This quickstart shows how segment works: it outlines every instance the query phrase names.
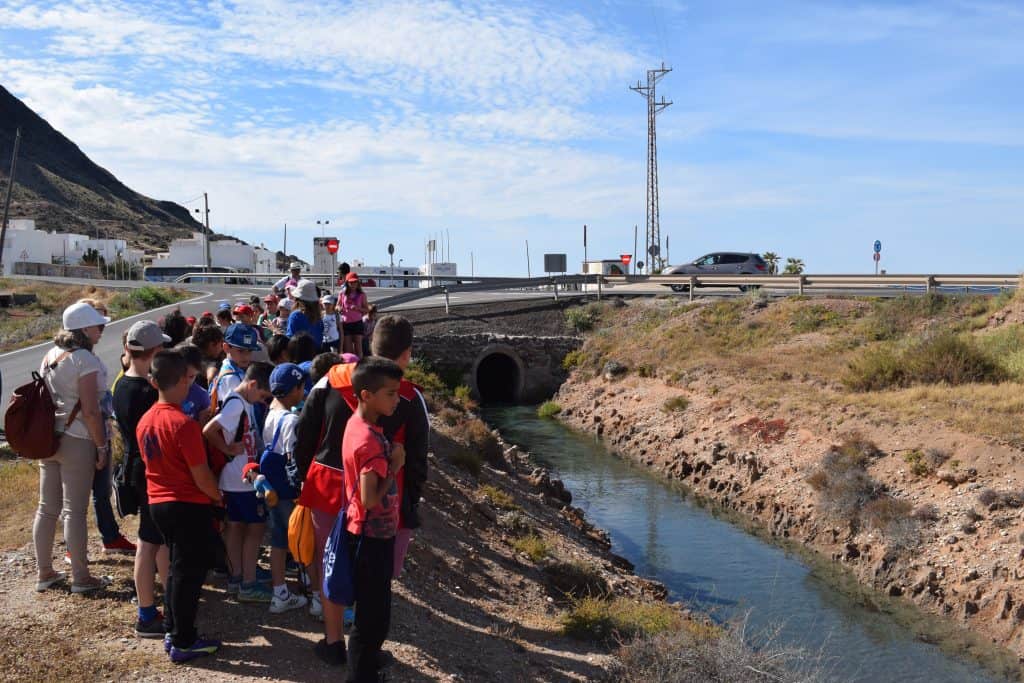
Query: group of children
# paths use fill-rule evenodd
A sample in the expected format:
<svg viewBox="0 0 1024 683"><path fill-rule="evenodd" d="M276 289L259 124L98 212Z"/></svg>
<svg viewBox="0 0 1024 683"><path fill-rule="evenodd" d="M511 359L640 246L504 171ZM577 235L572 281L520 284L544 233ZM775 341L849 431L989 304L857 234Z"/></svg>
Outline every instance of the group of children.
<svg viewBox="0 0 1024 683"><path fill-rule="evenodd" d="M390 659L381 649L390 624L391 579L398 576L414 530L419 526L418 507L427 473L428 417L422 394L402 374L412 357L413 327L405 318L389 315L376 322L369 356L337 353L328 334L318 342L307 329L281 341L280 309L287 306L268 297L266 312L257 315L250 305L233 307L231 324L195 320L189 342L167 349L172 339L153 321L137 321L124 336L123 372L112 388L114 411L125 445L124 484L134 488L138 499L139 533L135 564L138 617L135 630L139 637L162 637L171 660L177 664L216 652L221 643L198 635L195 622L202 585L218 570L226 571L227 593L243 603L267 603L271 614L304 608L323 621L325 635L314 650L328 665L348 665L348 681L378 681ZM344 634L346 605L336 604L322 594L324 545L342 514L350 543L355 594L354 623L346 649ZM299 513L309 516L315 538L313 560L307 566L309 597L288 587L289 524ZM258 565L268 524L270 531L270 572ZM156 575L165 585L163 615L155 605ZM331 299L323 301L323 314L333 315ZM343 323L342 336L354 330ZM311 306L303 306L309 323Z"/></svg>

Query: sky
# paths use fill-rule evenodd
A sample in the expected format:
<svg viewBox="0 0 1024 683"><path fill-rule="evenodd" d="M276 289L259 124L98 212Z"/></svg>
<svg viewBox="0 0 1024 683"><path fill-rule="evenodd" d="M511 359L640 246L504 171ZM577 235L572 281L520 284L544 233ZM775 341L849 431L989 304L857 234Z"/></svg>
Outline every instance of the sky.
<svg viewBox="0 0 1024 683"><path fill-rule="evenodd" d="M872 242L883 241L882 266L892 273L1018 273L1024 268L1024 3L999 1L855 2L596 0L552 3L436 0L388 0L352 3L287 0L216 1L0 0L0 82L132 189L196 209L208 191L213 229L279 250L287 223L289 251L309 259L320 219L340 241L342 258L385 264L389 242L405 265L424 261L424 240L450 234L449 253L465 274L526 275L528 241L532 275L543 269L543 253L567 253L571 271L583 260L582 225L587 224L589 258L614 258L633 251L634 224L643 250L647 140L646 102L628 88L663 63L672 69L658 85L658 96L673 102L657 119L661 228L673 264L716 250L765 251L802 259L813 273L872 273Z"/></svg>

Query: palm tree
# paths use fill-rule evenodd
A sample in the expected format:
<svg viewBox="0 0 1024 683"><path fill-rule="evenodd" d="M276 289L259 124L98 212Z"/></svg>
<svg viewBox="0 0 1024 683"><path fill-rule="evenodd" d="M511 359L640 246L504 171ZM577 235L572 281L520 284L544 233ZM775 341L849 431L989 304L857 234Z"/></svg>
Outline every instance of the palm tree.
<svg viewBox="0 0 1024 683"><path fill-rule="evenodd" d="M778 266L780 258L775 252L766 252L762 257L766 263L769 271L768 274L773 276L778 274Z"/></svg>
<svg viewBox="0 0 1024 683"><path fill-rule="evenodd" d="M786 267L783 274L792 275L798 275L803 273L805 265L802 259L794 258L791 257L787 259Z"/></svg>

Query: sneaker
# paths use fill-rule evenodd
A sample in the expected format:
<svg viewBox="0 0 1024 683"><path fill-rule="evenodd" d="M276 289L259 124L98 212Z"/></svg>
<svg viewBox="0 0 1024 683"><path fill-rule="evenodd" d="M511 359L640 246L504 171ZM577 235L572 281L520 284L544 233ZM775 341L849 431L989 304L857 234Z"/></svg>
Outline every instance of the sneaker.
<svg viewBox="0 0 1024 683"><path fill-rule="evenodd" d="M273 595L269 610L271 613L278 614L294 609L298 609L306 606L308 602L305 597L297 594L289 593L288 597L283 600Z"/></svg>
<svg viewBox="0 0 1024 683"><path fill-rule="evenodd" d="M256 572L256 582L268 584L272 582L272 573L268 570L261 567L257 567Z"/></svg>
<svg viewBox="0 0 1024 683"><path fill-rule="evenodd" d="M321 639L316 645L314 649L316 656L330 666L344 666L347 662L347 654L344 639L329 645L325 639Z"/></svg>
<svg viewBox="0 0 1024 683"><path fill-rule="evenodd" d="M300 565L293 560L289 558L286 563L285 572L285 576L292 578L298 578L300 567Z"/></svg>
<svg viewBox="0 0 1024 683"><path fill-rule="evenodd" d="M72 563L70 552L65 552L64 557L64 563L70 566Z"/></svg>
<svg viewBox="0 0 1024 683"><path fill-rule="evenodd" d="M241 586L238 593L238 598L239 602L248 603L270 603L273 596L271 589L257 582L253 584Z"/></svg>
<svg viewBox="0 0 1024 683"><path fill-rule="evenodd" d="M53 586L64 581L68 576L63 572L55 572L53 575L45 579L38 580L35 588L37 592L42 592L47 590Z"/></svg>
<svg viewBox="0 0 1024 683"><path fill-rule="evenodd" d="M137 546L129 541L123 535L109 543L104 542L103 547L104 553L108 554L135 555Z"/></svg>
<svg viewBox="0 0 1024 683"><path fill-rule="evenodd" d="M344 614L344 628L351 628L354 624L354 617L355 615L354 608L350 607L345 609Z"/></svg>
<svg viewBox="0 0 1024 683"><path fill-rule="evenodd" d="M209 639L198 639L191 646L184 648L178 648L172 644L168 653L172 663L179 664L184 663L205 656L211 655L217 652L221 645L220 641Z"/></svg>
<svg viewBox="0 0 1024 683"><path fill-rule="evenodd" d="M137 620L135 628L135 636L142 638L161 638L167 635L165 629L163 616L158 614L158 616L148 621Z"/></svg>
<svg viewBox="0 0 1024 683"><path fill-rule="evenodd" d="M74 594L80 594L89 593L104 588L112 583L112 578L104 576L102 577L90 577L89 581L82 583L73 583L70 591Z"/></svg>
<svg viewBox="0 0 1024 683"><path fill-rule="evenodd" d="M318 596L315 595L311 597L310 602L309 614L321 621L323 620L323 612L321 600Z"/></svg>
<svg viewBox="0 0 1024 683"><path fill-rule="evenodd" d="M228 595L237 595L239 594L242 583L241 577L236 580L229 578L227 585L227 591Z"/></svg>

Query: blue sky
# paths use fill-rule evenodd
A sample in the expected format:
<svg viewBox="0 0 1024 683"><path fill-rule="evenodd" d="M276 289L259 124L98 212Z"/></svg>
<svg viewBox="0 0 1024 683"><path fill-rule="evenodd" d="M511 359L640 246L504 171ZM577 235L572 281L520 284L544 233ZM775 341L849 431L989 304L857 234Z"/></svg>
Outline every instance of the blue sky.
<svg viewBox="0 0 1024 683"><path fill-rule="evenodd" d="M716 249L767 251L802 258L811 272L871 272L871 242L884 241L883 264L890 272L1021 272L1024 261L1024 4L979 1L902 3L605 1L551 3L402 0L354 4L297 0L123 2L118 0L0 1L0 81L127 184L153 197L185 202L208 190L214 229L280 249L282 224L289 223L289 251L309 256L317 219L330 219L346 257L383 263L389 241L406 263L422 261L424 239L448 230L452 257L468 273L471 250L478 274L526 274L525 241L529 239L533 273L541 270L543 252L567 252L572 265L582 260L582 224L588 224L590 257L612 257L632 250L633 224L644 225L646 122L645 102L627 88L663 61L674 69L658 87L674 104L658 118L662 234L670 236L673 263Z"/></svg>

